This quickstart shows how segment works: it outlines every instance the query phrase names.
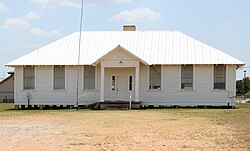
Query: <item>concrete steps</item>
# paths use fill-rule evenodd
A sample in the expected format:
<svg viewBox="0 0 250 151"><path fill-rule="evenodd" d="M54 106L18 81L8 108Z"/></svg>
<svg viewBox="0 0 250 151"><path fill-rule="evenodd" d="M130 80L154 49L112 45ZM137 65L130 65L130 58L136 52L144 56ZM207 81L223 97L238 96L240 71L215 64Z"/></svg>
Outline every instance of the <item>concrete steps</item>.
<svg viewBox="0 0 250 151"><path fill-rule="evenodd" d="M99 110L97 109L106 110L104 109L113 110L125 110L129 109L129 101L106 101L102 102L98 102L93 105L93 109ZM141 103L139 102L133 102L135 101L131 102L131 108L134 109L140 109L141 105Z"/></svg>

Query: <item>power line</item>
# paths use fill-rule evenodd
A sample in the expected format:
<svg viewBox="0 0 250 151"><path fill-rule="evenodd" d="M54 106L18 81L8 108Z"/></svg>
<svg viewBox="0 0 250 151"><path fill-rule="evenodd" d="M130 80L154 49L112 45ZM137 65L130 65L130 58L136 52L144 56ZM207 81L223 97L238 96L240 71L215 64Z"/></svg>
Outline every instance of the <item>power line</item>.
<svg viewBox="0 0 250 151"><path fill-rule="evenodd" d="M81 11L80 20L79 35L79 45L78 56L77 71L77 89L76 96L77 94L77 99L76 103L77 109L78 111L79 103L79 78L80 62L80 55L81 43L81 39L82 23L83 19L84 7L84 0L82 0L81 3Z"/></svg>

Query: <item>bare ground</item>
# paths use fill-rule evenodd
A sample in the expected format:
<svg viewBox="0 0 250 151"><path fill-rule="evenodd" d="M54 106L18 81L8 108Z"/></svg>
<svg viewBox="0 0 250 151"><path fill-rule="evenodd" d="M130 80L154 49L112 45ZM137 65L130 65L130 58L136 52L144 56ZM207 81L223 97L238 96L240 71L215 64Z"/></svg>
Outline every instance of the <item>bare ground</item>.
<svg viewBox="0 0 250 151"><path fill-rule="evenodd" d="M41 111L29 110L21 110L17 111L0 109L0 150L64 150L127 150L205 150L250 150L250 109L248 105L239 109L169 109L121 111L117 110L94 111L92 110L47 110Z"/></svg>

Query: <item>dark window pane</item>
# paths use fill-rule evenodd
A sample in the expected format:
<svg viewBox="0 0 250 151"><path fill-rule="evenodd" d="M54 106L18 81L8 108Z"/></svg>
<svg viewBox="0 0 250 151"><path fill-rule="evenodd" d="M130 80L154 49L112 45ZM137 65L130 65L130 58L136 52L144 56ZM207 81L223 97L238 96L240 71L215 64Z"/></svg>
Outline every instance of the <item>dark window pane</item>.
<svg viewBox="0 0 250 151"><path fill-rule="evenodd" d="M54 66L54 89L65 89L65 66Z"/></svg>
<svg viewBox="0 0 250 151"><path fill-rule="evenodd" d="M23 78L24 76L23 82L24 86L23 89L26 90L34 89L35 78L34 77L35 75L34 71L34 67L29 66L25 66L27 67L24 67L23 72Z"/></svg>
<svg viewBox="0 0 250 151"><path fill-rule="evenodd" d="M93 66L85 65L84 68L84 89L95 89L95 67Z"/></svg>
<svg viewBox="0 0 250 151"><path fill-rule="evenodd" d="M225 90L226 88L226 66L224 65L214 65L214 89Z"/></svg>
<svg viewBox="0 0 250 151"><path fill-rule="evenodd" d="M149 77L150 75L149 80L149 89L161 89L161 65L154 65L150 66Z"/></svg>
<svg viewBox="0 0 250 151"><path fill-rule="evenodd" d="M129 76L129 91L132 91L132 76Z"/></svg>
<svg viewBox="0 0 250 151"><path fill-rule="evenodd" d="M193 88L193 65L182 65L181 68L181 89L187 89L192 90Z"/></svg>
<svg viewBox="0 0 250 151"><path fill-rule="evenodd" d="M115 76L112 76L112 91L115 91Z"/></svg>

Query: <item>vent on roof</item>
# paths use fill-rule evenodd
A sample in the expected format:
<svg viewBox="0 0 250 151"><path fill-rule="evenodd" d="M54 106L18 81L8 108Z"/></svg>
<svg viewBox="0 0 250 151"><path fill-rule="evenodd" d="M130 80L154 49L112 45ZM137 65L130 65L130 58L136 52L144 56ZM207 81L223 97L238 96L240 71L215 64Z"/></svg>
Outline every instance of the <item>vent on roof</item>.
<svg viewBox="0 0 250 151"><path fill-rule="evenodd" d="M136 26L134 25L124 25L123 27L123 31L136 31Z"/></svg>

